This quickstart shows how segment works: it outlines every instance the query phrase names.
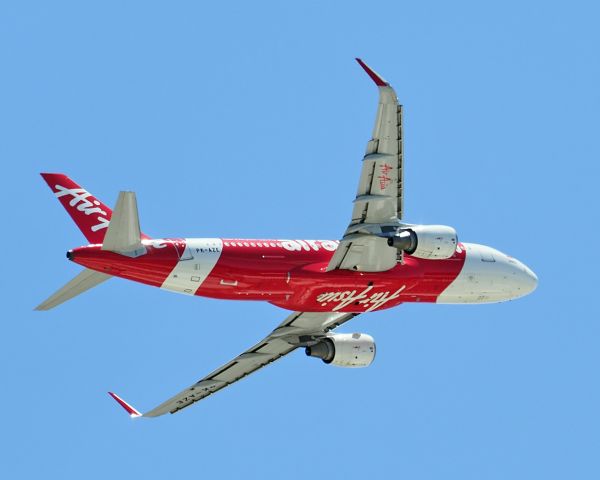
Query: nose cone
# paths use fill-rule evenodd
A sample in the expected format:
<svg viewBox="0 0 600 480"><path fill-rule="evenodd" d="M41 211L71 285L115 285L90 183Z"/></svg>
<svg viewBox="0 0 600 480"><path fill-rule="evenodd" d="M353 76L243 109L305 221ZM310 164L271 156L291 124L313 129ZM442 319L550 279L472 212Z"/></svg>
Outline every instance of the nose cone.
<svg viewBox="0 0 600 480"><path fill-rule="evenodd" d="M489 303L506 301L522 297L531 293L537 288L538 279L534 272L520 261L488 246L464 243L463 246L466 250L466 256L464 265L460 273L454 281L438 298L438 303Z"/></svg>
<svg viewBox="0 0 600 480"><path fill-rule="evenodd" d="M521 262L515 259L519 272L515 275L516 279L515 283L518 290L519 296L527 295L533 292L537 288L538 282L538 277L531 269Z"/></svg>

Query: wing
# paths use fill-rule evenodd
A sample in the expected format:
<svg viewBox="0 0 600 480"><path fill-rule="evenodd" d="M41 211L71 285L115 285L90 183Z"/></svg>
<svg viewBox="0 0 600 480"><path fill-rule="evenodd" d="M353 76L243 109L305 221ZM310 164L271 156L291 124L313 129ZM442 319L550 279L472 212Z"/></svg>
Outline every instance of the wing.
<svg viewBox="0 0 600 480"><path fill-rule="evenodd" d="M318 313L295 312L291 315L265 338L232 360L152 410L142 414L115 394L108 392L132 417L154 417L169 413L174 413L193 404L226 387L267 365L281 358L299 347L307 345L343 323L358 315L353 313L346 314L334 312Z"/></svg>
<svg viewBox="0 0 600 480"><path fill-rule="evenodd" d="M394 89L385 80L366 65L360 58L356 60L376 84L379 90L379 101L372 139L368 142L364 158L356 197L354 203L351 221L337 250L326 270L345 269L368 271L383 271L394 267L397 262L397 249L387 246L387 239L380 237L395 230L402 218L403 208L403 160L402 137L402 106L398 104Z"/></svg>

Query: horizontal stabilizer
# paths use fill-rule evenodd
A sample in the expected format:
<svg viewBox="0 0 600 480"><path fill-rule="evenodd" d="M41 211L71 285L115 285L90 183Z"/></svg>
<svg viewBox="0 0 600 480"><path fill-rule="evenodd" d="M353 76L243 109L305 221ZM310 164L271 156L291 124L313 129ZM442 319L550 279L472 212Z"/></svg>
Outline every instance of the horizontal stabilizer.
<svg viewBox="0 0 600 480"><path fill-rule="evenodd" d="M141 241L142 237L139 220L136 197L134 192L120 192L115 208L112 213L112 217L103 241L102 250L106 250L132 257L137 257L146 253L146 250Z"/></svg>
<svg viewBox="0 0 600 480"><path fill-rule="evenodd" d="M46 300L36 307L35 310L48 310L96 286L110 278L111 278L111 275L87 269L85 269L69 282Z"/></svg>

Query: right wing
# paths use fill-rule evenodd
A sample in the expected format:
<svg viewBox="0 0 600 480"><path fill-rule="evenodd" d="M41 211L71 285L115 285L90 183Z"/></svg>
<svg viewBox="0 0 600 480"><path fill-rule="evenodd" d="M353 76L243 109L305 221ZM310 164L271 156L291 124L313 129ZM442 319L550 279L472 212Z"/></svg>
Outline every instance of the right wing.
<svg viewBox="0 0 600 480"><path fill-rule="evenodd" d="M317 341L328 332L359 314L349 313L328 312L324 313L306 312L295 312L289 316L274 330L267 337L232 360L152 410L142 414L115 394L108 392L132 417L154 417L169 413L174 413L195 403L228 386L291 352L297 348Z"/></svg>
<svg viewBox="0 0 600 480"><path fill-rule="evenodd" d="M397 250L387 245L385 235L395 231L398 227L403 214L403 158L402 135L402 108L391 85L364 63L360 58L356 60L379 88L379 103L372 138L367 145L350 223L340 243L327 268L328 271L336 269L347 269L372 272L389 270L397 264Z"/></svg>

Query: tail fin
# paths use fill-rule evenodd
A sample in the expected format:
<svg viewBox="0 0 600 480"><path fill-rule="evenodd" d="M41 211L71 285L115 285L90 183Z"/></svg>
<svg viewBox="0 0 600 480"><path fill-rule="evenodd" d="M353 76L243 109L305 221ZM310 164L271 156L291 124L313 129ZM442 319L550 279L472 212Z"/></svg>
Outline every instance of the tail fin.
<svg viewBox="0 0 600 480"><path fill-rule="evenodd" d="M111 278L111 275L87 269L85 269L60 289L35 308L35 310L48 310L88 290L110 278Z"/></svg>
<svg viewBox="0 0 600 480"><path fill-rule="evenodd" d="M64 174L52 173L42 173L41 175L47 183L60 202L84 235L91 244L98 244L102 243L112 215L112 210L103 203Z"/></svg>
<svg viewBox="0 0 600 480"><path fill-rule="evenodd" d="M90 244L103 244L104 240L113 212L110 208L64 174L54 173L41 173L41 175L86 238ZM139 231L139 223L137 219L137 207L133 197L133 210L131 210L131 199L127 199L125 207L134 212L137 225L137 230L141 239L149 239L147 235ZM105 249L114 250L112 248Z"/></svg>

